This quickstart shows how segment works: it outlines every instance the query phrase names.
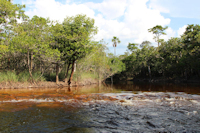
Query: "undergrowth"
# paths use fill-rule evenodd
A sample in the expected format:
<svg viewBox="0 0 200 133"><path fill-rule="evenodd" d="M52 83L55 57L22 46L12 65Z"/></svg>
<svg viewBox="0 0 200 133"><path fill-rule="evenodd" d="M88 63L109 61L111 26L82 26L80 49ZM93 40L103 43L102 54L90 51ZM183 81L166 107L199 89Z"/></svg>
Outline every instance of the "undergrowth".
<svg viewBox="0 0 200 133"><path fill-rule="evenodd" d="M0 82L30 82L31 80L31 76L30 78L29 72L25 71L18 74L14 71L7 71L5 72L0 72ZM32 73L34 81L44 81L46 80L44 76L40 77L41 76L40 72L34 72Z"/></svg>

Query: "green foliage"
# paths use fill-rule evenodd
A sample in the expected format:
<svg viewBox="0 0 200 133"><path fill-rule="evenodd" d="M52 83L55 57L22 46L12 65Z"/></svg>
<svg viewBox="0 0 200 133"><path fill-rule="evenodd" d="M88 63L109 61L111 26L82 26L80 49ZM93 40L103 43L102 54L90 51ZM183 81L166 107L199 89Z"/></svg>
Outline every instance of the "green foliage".
<svg viewBox="0 0 200 133"><path fill-rule="evenodd" d="M23 71L25 72L20 72L22 73L18 74L14 71L8 71L4 72L0 72L0 82L29 82L30 80L29 72ZM43 76L40 78L41 75L40 72L35 72L34 74L33 72L33 77L35 81L45 81L45 78Z"/></svg>
<svg viewBox="0 0 200 133"><path fill-rule="evenodd" d="M182 37L184 44L184 48L187 50L191 50L196 46L200 46L200 26L198 25L188 25L188 28L187 26L186 30L182 36Z"/></svg>
<svg viewBox="0 0 200 133"><path fill-rule="evenodd" d="M55 42L52 46L53 48L57 48L62 54L61 57L62 55L61 59L66 60L75 60L75 61L85 56L90 48L90 39L92 36L93 35L97 33L97 29L98 28L94 27L94 19L92 19L88 17L85 16L87 15L78 15L74 17L67 17L62 24L58 24L58 22L54 27L53 25L52 30L53 38Z"/></svg>
<svg viewBox="0 0 200 133"><path fill-rule="evenodd" d="M49 27L48 25L52 23L47 19L41 18L43 17L33 16L33 17L31 20L25 21L21 23L16 24L13 30L15 34L14 35L11 42L10 49L12 49L15 51L19 51L23 53L27 53L27 51L32 52L38 55L40 54L44 55L45 53L49 53L49 39L48 39L49 37L47 33L49 32Z"/></svg>
<svg viewBox="0 0 200 133"><path fill-rule="evenodd" d="M112 40L113 44L114 42L113 47L117 47L117 43L118 43L122 42L118 39L120 38L117 38L115 35Z"/></svg>
<svg viewBox="0 0 200 133"><path fill-rule="evenodd" d="M199 41L200 27L199 25L188 25L185 32L182 36L181 38L172 38L165 42L163 41L159 47L157 48L152 47L148 41L143 42L140 46L141 49L138 49L134 51L129 55L124 56L123 60L122 60L126 65L126 71L123 72L126 76L131 77L137 78L138 77L149 78L154 77L177 78L183 78L187 79L192 78L194 77L198 79L200 76L200 45ZM128 49L130 49L130 46L128 46Z"/></svg>
<svg viewBox="0 0 200 133"><path fill-rule="evenodd" d="M0 59L7 51L8 53L8 46L4 45L0 45Z"/></svg>
<svg viewBox="0 0 200 133"><path fill-rule="evenodd" d="M28 17L24 14L24 10L21 9L25 8L25 5L15 4L14 4L8 0L0 0L0 26L1 24L0 29L0 40L1 44L0 44L1 46L3 41L4 42L8 39L5 37L8 37L11 32L12 28L12 25L18 21L16 20L22 18L24 20Z"/></svg>
<svg viewBox="0 0 200 133"><path fill-rule="evenodd" d="M8 71L6 72L1 72L0 75L0 82L17 82L18 80L18 78L15 72Z"/></svg>
<svg viewBox="0 0 200 133"><path fill-rule="evenodd" d="M89 73L94 75L94 77L98 77L99 80L104 80L109 77L117 73L119 73L125 69L125 66L119 58L114 56L113 54L109 53L106 52L107 49L105 45L104 46L105 42L102 41L98 42L93 42L93 48L91 51L91 53L84 58L78 62L79 70L80 71L85 71Z"/></svg>
<svg viewBox="0 0 200 133"><path fill-rule="evenodd" d="M155 33L155 37L154 38L157 43L158 41L158 46L159 48L159 43L163 41L164 40L160 40L160 36L162 35L166 35L166 33L164 32L168 27L169 26L163 27L161 25L157 25L152 28L148 29L148 31L153 33L154 35Z"/></svg>
<svg viewBox="0 0 200 133"><path fill-rule="evenodd" d="M137 48L138 44L134 43L129 43L127 47L129 51L133 52L134 51L138 49L138 46Z"/></svg>
<svg viewBox="0 0 200 133"><path fill-rule="evenodd" d="M24 10L21 9L26 7L24 6L26 5L14 4L8 0L0 0L0 10L1 8L0 15L1 15L0 20L0 24L9 23L16 22L16 19L20 19L22 16L22 18L27 17L24 14Z"/></svg>
<svg viewBox="0 0 200 133"><path fill-rule="evenodd" d="M0 33L0 70L2 71L0 74L0 82L25 82L42 81L46 79L54 81L56 76L63 80L70 76L74 81L90 77L96 79L103 80L113 75L122 73L127 77L180 77L189 78L193 76L196 77L200 77L200 25L190 25L189 24L181 38L172 38L165 42L164 40L159 38L162 35L166 35L165 30L169 27L164 27L157 25L154 27L147 30L155 35L154 40L159 43L157 48L153 47L149 41L143 41L140 45L133 43L129 43L127 48L128 50L125 54L118 57L114 54L108 53L106 45L103 41L98 42L92 41L92 37L97 33L97 27L94 26L94 19L90 18L85 15L78 15L71 17L66 17L62 23L56 23L42 17L34 16L29 20L22 10L26 5L14 4L8 0L0 0L0 22L1 26ZM114 49L121 42L115 35L112 40ZM20 23L17 23L17 19L21 18L24 20ZM40 75L44 74L45 78ZM71 70L71 74L67 73ZM73 76L74 70L75 70L74 77Z"/></svg>
<svg viewBox="0 0 200 133"><path fill-rule="evenodd" d="M93 80L98 79L98 74L91 72L82 72L80 75L78 74L74 76L74 80L76 80L76 78L80 78L79 79L79 80L90 79L95 79ZM79 76L80 76L81 77L79 77Z"/></svg>
<svg viewBox="0 0 200 133"><path fill-rule="evenodd" d="M119 39L119 37L118 39L115 35L112 40L114 49L114 55L116 55L116 51L117 43L118 45L121 41Z"/></svg>

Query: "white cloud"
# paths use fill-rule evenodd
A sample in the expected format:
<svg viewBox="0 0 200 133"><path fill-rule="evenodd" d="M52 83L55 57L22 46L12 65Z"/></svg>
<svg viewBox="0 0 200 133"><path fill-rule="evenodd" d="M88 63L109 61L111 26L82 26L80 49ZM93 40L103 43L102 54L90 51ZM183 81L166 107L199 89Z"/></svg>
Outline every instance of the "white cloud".
<svg viewBox="0 0 200 133"><path fill-rule="evenodd" d="M167 3L165 0L154 0L150 0L149 8L156 10L154 9L158 10L163 13L170 13L170 10L167 8L165 7L169 7L167 5L169 4L169 0ZM164 5L166 6L164 6L160 4L161 2L161 1L166 4Z"/></svg>
<svg viewBox="0 0 200 133"><path fill-rule="evenodd" d="M133 1L129 1L129 2L126 13L125 14L125 22L127 26L131 28L132 32L133 31L131 36L134 38L136 43L141 43L141 42L146 40L153 41L153 35L147 31L149 30L147 29L151 28L156 25L160 25L165 26L169 24L170 23L170 19L167 19L162 16L158 10L154 10L147 7L146 4L149 1L147 0L143 0L137 1L139 0L135 0Z"/></svg>
<svg viewBox="0 0 200 133"><path fill-rule="evenodd" d="M34 4L34 0L32 0L26 1L22 0L22 4L29 5L30 5Z"/></svg>
<svg viewBox="0 0 200 133"><path fill-rule="evenodd" d="M71 2L71 0L66 0L66 2L67 4Z"/></svg>
<svg viewBox="0 0 200 133"><path fill-rule="evenodd" d="M166 28L165 34L166 32L166 35L163 35L160 37L166 41L171 38L176 36L176 31L175 31L170 27L169 26L167 30Z"/></svg>
<svg viewBox="0 0 200 133"><path fill-rule="evenodd" d="M34 4L34 8L26 12L26 14L32 17L33 15L37 15L43 17L50 17L50 19L56 20L60 20L58 21L62 22L66 16L73 16L79 14L87 14L88 17L94 17L94 11L86 6L87 5L81 4L78 5L74 4L71 5L67 4L62 4L59 2L54 1L56 0L37 0L33 2Z"/></svg>
<svg viewBox="0 0 200 133"><path fill-rule="evenodd" d="M179 28L177 32L178 32L178 36L180 37L186 30L187 25L182 26L184 27Z"/></svg>
<svg viewBox="0 0 200 133"><path fill-rule="evenodd" d="M122 41L119 45L125 48L129 44L126 42L135 43L141 43L146 40L154 42L152 34L148 32L148 29L156 25L160 25L165 26L170 24L170 19L163 17L158 9L150 8L145 4L150 0L105 0L101 3L94 3L90 2L88 3L76 4L70 1L71 4L68 3L69 1L63 4L54 0L33 0L30 2L31 8L25 13L31 17L34 15L36 15L47 18L48 17L54 20L58 20L62 22L66 16L73 16L77 14L86 14L87 16L95 19L95 24L98 28L99 32L93 39L98 40L105 39L109 43L108 47L112 47L111 40L113 36L117 36ZM168 36L164 37L167 39L174 35L174 31L170 27L167 31ZM123 54L124 51L119 53Z"/></svg>
<svg viewBox="0 0 200 133"><path fill-rule="evenodd" d="M106 17L106 19L114 19L116 18L124 15L124 12L126 8L127 3L126 0L105 0L101 3L96 3L90 2L85 4L92 9L97 10L102 13L102 15Z"/></svg>
<svg viewBox="0 0 200 133"><path fill-rule="evenodd" d="M150 0L150 2L149 6L160 11L165 13L169 13L171 17L176 17L189 18L193 18L200 19L200 15L199 14L200 10L199 5L200 5L200 1L198 0Z"/></svg>

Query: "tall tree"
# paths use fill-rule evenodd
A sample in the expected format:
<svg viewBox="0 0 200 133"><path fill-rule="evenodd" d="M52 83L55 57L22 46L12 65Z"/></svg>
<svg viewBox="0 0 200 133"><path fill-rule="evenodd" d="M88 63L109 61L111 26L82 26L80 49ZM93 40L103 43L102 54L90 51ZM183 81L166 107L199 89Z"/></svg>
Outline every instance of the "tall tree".
<svg viewBox="0 0 200 133"><path fill-rule="evenodd" d="M116 51L117 43L118 45L121 41L119 39L119 37L118 39L115 35L112 40L114 49L114 54L116 57Z"/></svg>
<svg viewBox="0 0 200 133"><path fill-rule="evenodd" d="M166 33L164 32L168 27L169 26L163 27L161 25L157 25L152 28L148 29L148 31L153 33L154 34L155 34L154 38L157 43L158 43L158 48L161 40L160 37L162 35L166 35Z"/></svg>
<svg viewBox="0 0 200 133"><path fill-rule="evenodd" d="M75 63L78 60L82 58L87 54L91 47L90 46L90 40L93 35L97 33L97 29L94 25L94 19L92 19L88 17L85 16L87 15L77 15L73 17L67 17L62 24L58 24L53 27L53 36L55 41L55 45L53 47L58 49L62 55L61 56L61 60L65 62L69 62L67 63L72 66L71 71L71 73L68 82L69 86L71 83L71 81L74 73Z"/></svg>

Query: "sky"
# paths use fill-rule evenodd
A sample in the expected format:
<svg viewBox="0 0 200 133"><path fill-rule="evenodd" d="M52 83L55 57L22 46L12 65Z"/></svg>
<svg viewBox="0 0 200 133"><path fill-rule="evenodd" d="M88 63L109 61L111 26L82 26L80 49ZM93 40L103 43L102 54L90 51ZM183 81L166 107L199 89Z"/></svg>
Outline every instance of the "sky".
<svg viewBox="0 0 200 133"><path fill-rule="evenodd" d="M13 3L26 5L25 9L26 13L30 18L35 15L53 20L57 20L61 22L68 16L74 16L78 14L85 14L89 17L95 19L95 24L98 28L98 34L93 37L93 40L98 41L103 39L109 48L109 52L114 53L113 44L111 40L115 36L119 38L121 42L117 45L116 52L117 55L122 55L127 49L128 43L136 43L140 44L144 41L150 41L154 47L158 45L153 39L153 34L148 32L148 29L153 27L157 25L167 26L166 35L160 37L166 41L172 37L180 37L184 32L188 24L200 24L200 0L13 0Z"/></svg>

